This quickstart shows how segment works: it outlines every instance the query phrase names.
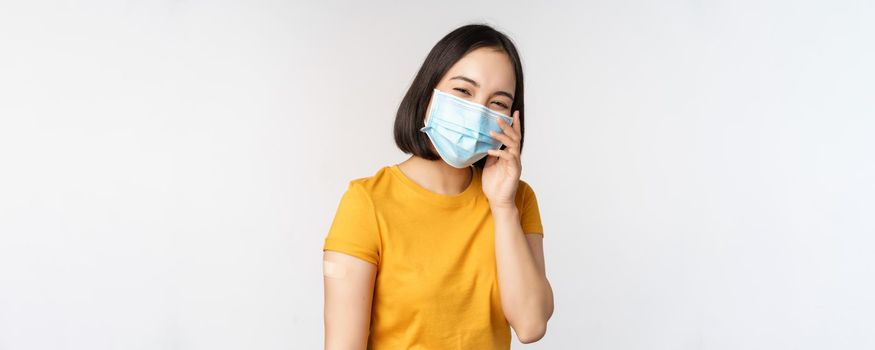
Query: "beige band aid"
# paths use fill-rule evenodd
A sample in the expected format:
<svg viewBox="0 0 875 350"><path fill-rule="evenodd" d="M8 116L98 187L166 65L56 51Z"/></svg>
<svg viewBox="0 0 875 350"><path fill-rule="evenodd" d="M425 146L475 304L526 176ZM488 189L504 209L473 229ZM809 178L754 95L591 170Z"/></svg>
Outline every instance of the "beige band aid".
<svg viewBox="0 0 875 350"><path fill-rule="evenodd" d="M329 278L340 279L345 277L347 273L347 269L345 265L334 261L323 260L323 275Z"/></svg>

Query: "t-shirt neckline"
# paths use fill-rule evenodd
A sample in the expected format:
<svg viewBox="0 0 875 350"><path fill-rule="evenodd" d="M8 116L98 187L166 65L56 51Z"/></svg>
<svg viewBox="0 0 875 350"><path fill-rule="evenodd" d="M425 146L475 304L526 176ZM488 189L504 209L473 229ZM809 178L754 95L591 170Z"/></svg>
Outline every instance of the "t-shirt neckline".
<svg viewBox="0 0 875 350"><path fill-rule="evenodd" d="M480 169L472 165L472 178L465 190L455 195L446 195L433 192L421 186L405 175L401 170L397 164L389 165L389 170L403 183L410 189L431 202L436 204L454 206L466 203L476 196L480 189L481 185L481 178Z"/></svg>

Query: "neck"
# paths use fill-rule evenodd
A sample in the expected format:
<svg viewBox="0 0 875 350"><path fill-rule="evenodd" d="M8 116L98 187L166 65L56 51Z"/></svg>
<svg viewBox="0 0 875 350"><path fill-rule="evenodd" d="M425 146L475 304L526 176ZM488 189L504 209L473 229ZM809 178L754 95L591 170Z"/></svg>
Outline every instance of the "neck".
<svg viewBox="0 0 875 350"><path fill-rule="evenodd" d="M403 162L398 164L400 170L409 178L416 183L429 191L444 195L455 195L463 192L469 185L473 178L473 170L469 167L460 169L452 167L442 160L431 161L417 156L412 156Z"/></svg>

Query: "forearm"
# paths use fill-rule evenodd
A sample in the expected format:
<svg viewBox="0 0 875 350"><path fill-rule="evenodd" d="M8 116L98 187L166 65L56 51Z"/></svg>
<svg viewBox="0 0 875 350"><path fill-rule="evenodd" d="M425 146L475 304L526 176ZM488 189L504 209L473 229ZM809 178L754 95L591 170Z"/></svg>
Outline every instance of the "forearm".
<svg viewBox="0 0 875 350"><path fill-rule="evenodd" d="M516 207L509 208L492 208L495 227L495 244L498 278L503 311L508 321L517 333L535 334L529 337L540 338L553 311L553 299L552 290L542 269L538 266L523 232Z"/></svg>

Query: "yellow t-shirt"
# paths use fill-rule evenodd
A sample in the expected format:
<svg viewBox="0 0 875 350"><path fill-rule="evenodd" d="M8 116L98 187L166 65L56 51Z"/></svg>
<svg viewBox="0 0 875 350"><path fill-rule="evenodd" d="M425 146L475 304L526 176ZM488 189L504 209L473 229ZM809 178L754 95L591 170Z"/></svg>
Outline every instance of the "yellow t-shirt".
<svg viewBox="0 0 875 350"><path fill-rule="evenodd" d="M421 187L403 174L397 165L382 167L374 176L352 180L342 199L322 249L342 252L375 263L378 268L375 284L368 349L510 349L510 329L502 310L497 276L494 240L494 225L489 205L481 187L481 170L474 167L473 181L462 193L455 195L438 194ZM535 194L526 182L520 181L516 196L523 232L544 235Z"/></svg>

